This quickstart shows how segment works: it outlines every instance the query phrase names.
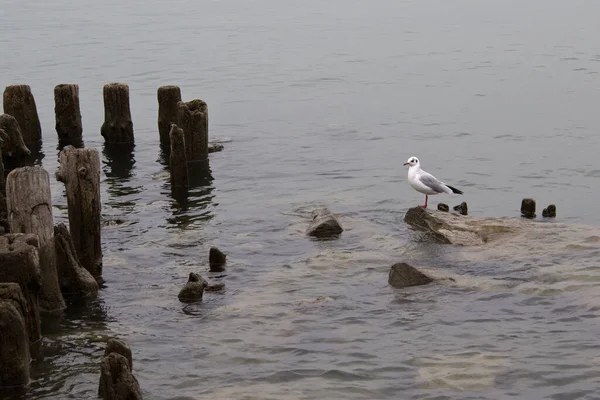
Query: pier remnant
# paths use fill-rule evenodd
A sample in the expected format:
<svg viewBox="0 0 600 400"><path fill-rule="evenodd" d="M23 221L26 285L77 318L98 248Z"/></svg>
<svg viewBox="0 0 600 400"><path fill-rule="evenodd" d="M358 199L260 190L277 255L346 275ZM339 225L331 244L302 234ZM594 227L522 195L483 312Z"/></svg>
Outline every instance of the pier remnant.
<svg viewBox="0 0 600 400"><path fill-rule="evenodd" d="M2 339L0 342L0 388L8 386L24 386L29 382L30 376L30 364L31 360L26 328L24 319L13 301L0 299L0 332L2 332Z"/></svg>
<svg viewBox="0 0 600 400"><path fill-rule="evenodd" d="M104 137L107 144L121 144L134 145L134 134L130 108L129 93L129 85L122 83L109 83L104 86L103 91L105 114L105 120L101 128L101 135Z"/></svg>
<svg viewBox="0 0 600 400"><path fill-rule="evenodd" d="M530 198L525 198L522 200L521 207L521 215L526 218L532 219L536 217L535 210L536 212L536 203L534 199Z"/></svg>
<svg viewBox="0 0 600 400"><path fill-rule="evenodd" d="M171 180L171 187L173 191L187 191L189 185L186 150L184 131L175 124L172 124L169 134L170 138L170 159L169 157Z"/></svg>
<svg viewBox="0 0 600 400"><path fill-rule="evenodd" d="M100 160L98 151L94 149L77 149L72 146L67 146L61 152L59 158L59 167L55 175L57 180L65 184L67 198L69 221L69 228L79 261L83 267L97 279L101 277L102 271L101 226L100 218L101 212L100 189Z"/></svg>
<svg viewBox="0 0 600 400"><path fill-rule="evenodd" d="M158 109L158 126L161 145L162 144L168 147L170 141L170 137L171 125L177 121L177 109L178 103L182 101L180 87L171 85L169 86L162 86L157 89Z"/></svg>
<svg viewBox="0 0 600 400"><path fill-rule="evenodd" d="M83 131L79 97L79 86L76 84L58 84L54 89L56 129L61 147L67 145L72 145L76 147L82 147L83 143L82 136Z"/></svg>
<svg viewBox="0 0 600 400"><path fill-rule="evenodd" d="M3 103L4 113L8 114L14 117L17 121L23 136L23 139L26 145L36 145L42 140L41 130L41 126L37 111L35 100L29 85L10 85L5 88L3 95Z"/></svg>
<svg viewBox="0 0 600 400"><path fill-rule="evenodd" d="M208 113L207 104L198 98L188 102L181 101L177 103L177 124L184 132L187 157L187 162L201 161L207 159L208 155Z"/></svg>
<svg viewBox="0 0 600 400"><path fill-rule="evenodd" d="M0 135L2 139L0 145L1 153L10 156L27 156L31 154L31 152L24 142L23 136L18 122L12 115L6 114L0 114L0 130L5 133L1 134Z"/></svg>

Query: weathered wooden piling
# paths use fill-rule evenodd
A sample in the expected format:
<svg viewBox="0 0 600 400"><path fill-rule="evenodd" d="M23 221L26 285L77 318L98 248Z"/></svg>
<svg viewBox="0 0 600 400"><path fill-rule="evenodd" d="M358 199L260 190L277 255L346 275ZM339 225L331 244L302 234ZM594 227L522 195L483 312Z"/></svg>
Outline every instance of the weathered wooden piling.
<svg viewBox="0 0 600 400"><path fill-rule="evenodd" d="M207 104L198 98L189 102L180 101L177 105L177 124L184 132L187 158L187 162L191 162L205 160L208 156L208 113Z"/></svg>
<svg viewBox="0 0 600 400"><path fill-rule="evenodd" d="M437 206L438 211L449 212L449 206L447 204L443 203L439 203Z"/></svg>
<svg viewBox="0 0 600 400"><path fill-rule="evenodd" d="M535 210L536 212L536 203L534 199L530 198L525 198L522 200L521 207L521 215L526 218L530 218L531 219L536 217Z"/></svg>
<svg viewBox="0 0 600 400"><path fill-rule="evenodd" d="M181 89L177 86L162 86L157 89L158 109L158 125L160 140L161 144L166 145L170 144L170 135L171 125L177 121L177 106L180 101L182 101L181 96Z"/></svg>
<svg viewBox="0 0 600 400"><path fill-rule="evenodd" d="M40 295L40 309L50 312L61 310L66 307L59 287L57 273L51 196L49 176L46 170L40 167L23 167L11 171L7 178L7 204L10 229L12 233L29 233L36 234L39 239L39 254L42 279L42 287Z"/></svg>
<svg viewBox="0 0 600 400"><path fill-rule="evenodd" d="M66 295L73 295L82 298L86 298L95 297L99 290L99 286L96 280L80 263L70 234L65 224L60 223L54 227L56 252L57 258L57 270L59 278L59 283L62 293Z"/></svg>
<svg viewBox="0 0 600 400"><path fill-rule="evenodd" d="M172 190L186 190L189 184L188 177L187 159L186 152L186 146L185 142L184 131L175 124L172 124L169 134L170 138L170 163L171 185Z"/></svg>
<svg viewBox="0 0 600 400"><path fill-rule="evenodd" d="M468 215L468 206L466 202L463 202L453 207L453 210L457 211L459 214L464 215Z"/></svg>
<svg viewBox="0 0 600 400"><path fill-rule="evenodd" d="M112 352L103 358L101 364L101 373L99 385L98 394L103 400L142 400L142 395L141 390L138 382L129 367L127 358L117 352Z"/></svg>
<svg viewBox="0 0 600 400"><path fill-rule="evenodd" d="M105 85L103 91L105 114L105 120L101 128L101 135L105 138L105 142L109 144L125 144L134 145L134 134L130 108L129 93L129 85L122 83L110 83Z"/></svg>
<svg viewBox="0 0 600 400"><path fill-rule="evenodd" d="M9 140L8 136L5 132L4 130L0 129L0 195L5 195L5 175L3 159L2 153L1 149L4 142Z"/></svg>
<svg viewBox="0 0 600 400"><path fill-rule="evenodd" d="M12 301L0 300L0 332L2 332L2 340L0 340L0 388L9 386L12 387L24 386L29 382L30 376L30 361L31 363L30 351L26 328L24 319L18 309Z"/></svg>
<svg viewBox="0 0 600 400"><path fill-rule="evenodd" d="M546 218L555 218L556 216L556 207L553 203L546 208L543 209L542 216Z"/></svg>
<svg viewBox="0 0 600 400"><path fill-rule="evenodd" d="M3 96L3 103L4 113L11 115L17 120L22 133L25 144L29 145L38 143L42 140L41 130L41 126L37 111L35 100L29 85L10 85L5 88Z"/></svg>
<svg viewBox="0 0 600 400"><path fill-rule="evenodd" d="M54 89L56 130L58 135L60 146L71 145L77 147L81 147L83 143L82 136L83 131L79 97L79 86L76 84L58 84Z"/></svg>
<svg viewBox="0 0 600 400"><path fill-rule="evenodd" d="M101 231L100 222L101 209L100 192L100 161L98 151L94 149L77 149L72 146L67 146L61 151L59 159L59 167L56 173L56 179L65 184L66 189L69 220L69 228L79 261L83 267L97 279L101 277L102 271Z"/></svg>
<svg viewBox="0 0 600 400"><path fill-rule="evenodd" d="M38 249L39 244L37 236L32 234L9 234L0 237L0 282L7 283L15 283L19 285L22 294L26 301L26 309L24 315L30 342L35 342L41 338L40 318L39 309L39 295L42 285L42 280Z"/></svg>
<svg viewBox="0 0 600 400"><path fill-rule="evenodd" d="M209 250L209 267L211 272L220 272L224 271L224 267L226 263L226 255L216 247L211 247Z"/></svg>
<svg viewBox="0 0 600 400"><path fill-rule="evenodd" d="M31 152L25 144L21 130L18 122L12 115L6 114L0 114L0 130L4 131L5 135L1 135L3 139L0 145L3 154L13 156L27 156L31 154Z"/></svg>

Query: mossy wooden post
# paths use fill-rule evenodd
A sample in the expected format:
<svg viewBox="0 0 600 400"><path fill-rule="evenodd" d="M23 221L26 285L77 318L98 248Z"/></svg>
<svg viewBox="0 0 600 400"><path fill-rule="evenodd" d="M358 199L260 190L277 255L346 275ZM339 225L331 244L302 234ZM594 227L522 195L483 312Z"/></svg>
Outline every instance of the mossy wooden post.
<svg viewBox="0 0 600 400"><path fill-rule="evenodd" d="M17 120L23 136L23 139L26 145L36 145L42 140L41 130L41 126L37 111L35 100L32 93L29 85L10 85L5 88L3 96L3 103L4 113L11 115Z"/></svg>
<svg viewBox="0 0 600 400"><path fill-rule="evenodd" d="M170 144L170 138L171 124L176 123L177 110L177 106L181 100L181 89L177 86L162 86L157 89L158 109L158 125L160 140L161 144L166 145Z"/></svg>
<svg viewBox="0 0 600 400"><path fill-rule="evenodd" d="M79 94L79 86L76 84L58 84L54 89L56 129L61 146L68 145L73 145L77 147L81 147L83 143L82 138L82 121L80 109Z"/></svg>
<svg viewBox="0 0 600 400"><path fill-rule="evenodd" d="M101 135L104 137L107 144L121 144L134 145L134 135L133 126L130 109L129 94L129 85L122 83L110 83L105 85L103 91L105 114L105 120L101 128Z"/></svg>
<svg viewBox="0 0 600 400"><path fill-rule="evenodd" d="M207 105L203 100L196 99L189 102L179 102L177 105L177 124L184 132L187 158L187 162L201 161L207 159L208 155L208 112Z"/></svg>
<svg viewBox="0 0 600 400"><path fill-rule="evenodd" d="M56 173L56 179L65 184L67 198L69 222L69 228L79 261L83 267L97 279L101 277L102 271L101 231L100 222L101 205L100 196L100 160L98 151L94 149L77 149L72 146L66 146L61 152L59 158L59 167Z"/></svg>
<svg viewBox="0 0 600 400"><path fill-rule="evenodd" d="M0 342L0 389L9 386L24 386L29 382L30 376L30 361L31 363L30 351L25 322L22 316L14 302L5 300L0 300L0 332L2 332L2 339Z"/></svg>
<svg viewBox="0 0 600 400"><path fill-rule="evenodd" d="M7 283L13 282L18 284L26 301L26 311L24 315L28 331L28 337L31 343L38 341L41 337L39 299L42 282L38 249L39 244L38 237L32 234L9 234L0 237L0 282Z"/></svg>
<svg viewBox="0 0 600 400"><path fill-rule="evenodd" d="M171 187L173 191L183 191L187 190L189 185L188 178L188 173L186 157L186 148L184 134L183 130L173 123L169 134L170 138L170 163Z"/></svg>
<svg viewBox="0 0 600 400"><path fill-rule="evenodd" d="M25 144L21 130L18 121L12 116L8 114L0 114L0 128L6 135L2 135L2 143L0 143L1 152L6 155L17 156L27 156L31 154L31 152Z"/></svg>
<svg viewBox="0 0 600 400"><path fill-rule="evenodd" d="M29 233L36 234L39 239L39 254L42 279L42 287L40 295L40 308L45 311L52 312L61 310L66 307L59 286L56 265L56 259L54 237L54 231L50 185L48 172L40 167L23 167L11 171L7 178L7 204L9 225L11 233Z"/></svg>

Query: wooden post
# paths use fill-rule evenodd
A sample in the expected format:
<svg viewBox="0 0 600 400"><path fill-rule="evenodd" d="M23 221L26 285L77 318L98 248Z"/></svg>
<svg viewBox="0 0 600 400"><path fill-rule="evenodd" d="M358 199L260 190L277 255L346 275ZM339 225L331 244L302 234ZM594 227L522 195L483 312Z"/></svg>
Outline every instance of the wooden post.
<svg viewBox="0 0 600 400"><path fill-rule="evenodd" d="M188 172L186 158L186 148L184 134L183 130L173 123L169 134L170 138L170 163L171 187L173 191L178 191L187 190L189 185L188 180Z"/></svg>
<svg viewBox="0 0 600 400"><path fill-rule="evenodd" d="M39 294L41 289L42 283L38 249L39 243L36 235L28 234L9 234L0 237L0 282L7 283L13 282L18 284L26 301L26 311L24 314L28 332L28 337L31 343L38 341L41 337L39 306Z"/></svg>
<svg viewBox="0 0 600 400"><path fill-rule="evenodd" d="M37 144L42 140L41 131L41 126L37 111L35 100L29 85L10 85L5 88L3 96L3 105L5 113L11 115L17 120L23 135L23 140L28 145L33 144Z"/></svg>
<svg viewBox="0 0 600 400"><path fill-rule="evenodd" d="M8 136L5 132L5 131L0 128L0 195L5 195L5 176L3 160L2 153L2 149L3 143L9 140Z"/></svg>
<svg viewBox="0 0 600 400"><path fill-rule="evenodd" d="M2 333L2 339L0 342L0 388L10 386L24 386L29 382L30 376L30 364L31 360L26 328L23 317L12 301L0 300L0 330Z"/></svg>
<svg viewBox="0 0 600 400"><path fill-rule="evenodd" d="M176 123L177 111L177 105L181 100L181 89L177 86L160 86L157 91L158 105L158 126L161 144L169 145L170 141L170 136L171 124Z"/></svg>
<svg viewBox="0 0 600 400"><path fill-rule="evenodd" d="M7 155L16 156L22 155L27 156L31 154L31 152L25 144L19 124L13 116L6 114L0 114L0 129L4 131L5 135L3 135L3 142L0 146L3 154Z"/></svg>
<svg viewBox="0 0 600 400"><path fill-rule="evenodd" d="M82 122L80 110L79 93L79 88L77 84L60 84L54 87L56 129L61 147L69 144L78 147L82 147L83 143L82 138Z"/></svg>
<svg viewBox="0 0 600 400"><path fill-rule="evenodd" d="M102 271L101 231L100 222L101 209L100 194L100 160L98 151L94 149L77 149L71 146L67 146L60 152L59 167L56 173L56 179L64 183L66 188L69 220L69 228L75 247L80 264L97 279L101 277Z"/></svg>
<svg viewBox="0 0 600 400"><path fill-rule="evenodd" d="M196 99L189 102L179 102L177 105L177 125L184 130L187 161L190 162L205 160L208 156L208 114L207 105L203 100Z"/></svg>
<svg viewBox="0 0 600 400"><path fill-rule="evenodd" d="M40 263L42 278L42 287L40 295L40 308L45 311L52 312L64 309L66 307L59 287L57 274L51 196L49 176L46 170L40 167L23 167L11 171L7 178L7 204L10 229L12 233L30 233L38 235Z"/></svg>
<svg viewBox="0 0 600 400"><path fill-rule="evenodd" d="M105 138L105 142L111 144L134 144L134 135L133 126L130 109L129 94L129 85L122 83L111 83L105 85L103 90L105 113L105 120L101 128L101 135Z"/></svg>

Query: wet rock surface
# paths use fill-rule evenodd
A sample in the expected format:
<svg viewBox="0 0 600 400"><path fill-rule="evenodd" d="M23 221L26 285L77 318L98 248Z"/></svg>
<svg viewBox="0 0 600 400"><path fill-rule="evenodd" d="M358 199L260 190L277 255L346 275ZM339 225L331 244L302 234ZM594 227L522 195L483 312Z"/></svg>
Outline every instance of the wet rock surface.
<svg viewBox="0 0 600 400"><path fill-rule="evenodd" d="M433 279L406 263L395 263L390 269L388 280L388 282L392 287L401 288L413 286L424 285L432 282Z"/></svg>
<svg viewBox="0 0 600 400"><path fill-rule="evenodd" d="M335 216L326 208L322 208L312 212L312 218L306 233L307 235L319 238L325 238L334 237L342 233L343 229Z"/></svg>
<svg viewBox="0 0 600 400"><path fill-rule="evenodd" d="M142 400L141 390L137 379L132 375L127 358L120 354L113 352L103 358L101 365L101 375L98 393L101 398L105 400Z"/></svg>
<svg viewBox="0 0 600 400"><path fill-rule="evenodd" d="M458 205L453 207L453 210L458 212L459 214L464 215L468 215L468 206L466 202L462 202L462 203Z"/></svg>
<svg viewBox="0 0 600 400"><path fill-rule="evenodd" d="M208 282L198 274L194 273L190 273L187 284L181 290L178 296L178 298L181 302L188 303L194 302L202 300L204 290L208 286Z"/></svg>

